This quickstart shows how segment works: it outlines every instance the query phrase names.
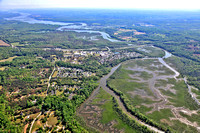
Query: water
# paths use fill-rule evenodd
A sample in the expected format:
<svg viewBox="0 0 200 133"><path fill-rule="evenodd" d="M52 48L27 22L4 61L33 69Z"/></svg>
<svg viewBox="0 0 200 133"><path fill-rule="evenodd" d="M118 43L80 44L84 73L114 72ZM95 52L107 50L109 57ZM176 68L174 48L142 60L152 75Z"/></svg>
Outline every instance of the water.
<svg viewBox="0 0 200 133"><path fill-rule="evenodd" d="M80 33L85 33L83 32L90 33L96 33L101 34L101 35L103 38L112 42L119 42L119 41L111 38L110 35L104 32L99 31L87 30L67 30L69 29L65 30L66 31L74 31Z"/></svg>
<svg viewBox="0 0 200 133"><path fill-rule="evenodd" d="M105 39L112 42L118 42L120 41L111 38L110 35L104 32L91 30L93 28L91 28L85 23L76 23L78 24L72 23L59 22L49 21L41 20L37 20L33 18L29 17L31 15L27 13L20 13L19 12L20 16L9 18L4 18L7 20L12 20L16 21L25 22L31 24L47 24L54 25L58 25L62 26L60 27L56 30L63 31L74 31L80 33L84 32L89 33L97 33L99 34Z"/></svg>
<svg viewBox="0 0 200 133"><path fill-rule="evenodd" d="M167 58L171 57L173 55L167 51L165 51L165 56L163 57L164 59Z"/></svg>
<svg viewBox="0 0 200 133"><path fill-rule="evenodd" d="M64 26L73 24L74 23L69 23L59 22L47 21L41 20L37 20L33 18L29 17L31 15L27 13L20 13L19 12L20 16L9 18L4 18L7 20L12 20L17 21L26 22L30 24L45 24L56 25L60 25Z"/></svg>

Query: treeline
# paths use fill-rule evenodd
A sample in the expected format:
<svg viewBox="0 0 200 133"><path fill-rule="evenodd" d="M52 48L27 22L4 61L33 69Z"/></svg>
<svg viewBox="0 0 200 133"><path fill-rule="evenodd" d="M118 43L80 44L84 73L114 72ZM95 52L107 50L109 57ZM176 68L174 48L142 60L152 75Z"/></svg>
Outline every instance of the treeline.
<svg viewBox="0 0 200 133"><path fill-rule="evenodd" d="M140 57L131 57L125 58L117 59L111 62L107 62L106 61L105 66L109 67L113 67L119 64L128 60L139 58L142 58L142 56L138 56Z"/></svg>
<svg viewBox="0 0 200 133"><path fill-rule="evenodd" d="M0 52L1 50L0 55L0 60L9 58L10 57L16 56L20 55L20 51L18 49L14 49L10 47L0 47Z"/></svg>
<svg viewBox="0 0 200 133"><path fill-rule="evenodd" d="M156 128L165 132L172 132L172 130L168 127L163 126L150 119L146 116L141 113L134 107L132 105L129 99L120 91L111 87L108 82L107 86L112 90L119 96L120 96L120 98L124 104L128 112L129 112L140 120L147 124L149 124L151 126L156 127Z"/></svg>
<svg viewBox="0 0 200 133"><path fill-rule="evenodd" d="M21 88L37 86L37 82L39 82L40 78L39 74L38 76L39 69L46 68L52 68L53 66L51 62L50 61L38 58L30 57L26 57L22 56L14 59L10 63L9 61L3 62L0 63L0 67L9 67L4 70L5 71L0 71L0 84L7 86L11 86L11 88L18 87L16 88ZM15 79L14 81L10 78L11 76L16 78ZM50 74L46 73L46 77L47 76ZM23 86L25 87L22 87Z"/></svg>
<svg viewBox="0 0 200 133"><path fill-rule="evenodd" d="M9 21L5 21L1 20L0 23L4 23L0 26L1 33L0 34L0 40L4 40L5 42L9 44L18 43L16 47L27 48L58 48L69 49L67 48L85 49L95 47L104 48L105 46L114 47L118 47L127 44L117 43L113 43L109 41L102 39L102 38L97 41L93 41L88 39L83 39L82 36L93 36L98 34L82 33L78 33L71 31L59 31L55 30L60 26L55 25L37 24L30 24L21 22Z"/></svg>
<svg viewBox="0 0 200 133"><path fill-rule="evenodd" d="M0 67L8 66L9 67L19 67L17 68L24 66L29 69L33 68L37 69L35 68L48 68L52 67L52 66L51 62L44 59L32 57L26 56L19 56L21 57L17 57L10 62L11 61L1 62L0 63Z"/></svg>
<svg viewBox="0 0 200 133"><path fill-rule="evenodd" d="M18 48L4 47L0 47L0 60L9 58L10 57L17 56L21 56L36 57L42 57L46 59L51 59L51 55L56 55L56 57L61 58L63 57L63 52L61 51L53 50L55 49L45 50L37 48Z"/></svg>
<svg viewBox="0 0 200 133"><path fill-rule="evenodd" d="M123 113L122 109L120 108L115 98L113 96L112 102L113 100L113 108L116 112L122 121L124 122L131 127L143 133L153 133L153 131L149 130L147 127L142 125L135 120L130 118L130 117L127 116L127 114Z"/></svg>
<svg viewBox="0 0 200 133"><path fill-rule="evenodd" d="M81 86L82 84L83 83L89 81L87 80L92 80L96 81L100 78L97 76L91 76L89 77L74 78L67 77L63 78L60 78L58 77L51 80L50 83L57 82L58 87L59 86L68 85L72 86L75 85Z"/></svg>

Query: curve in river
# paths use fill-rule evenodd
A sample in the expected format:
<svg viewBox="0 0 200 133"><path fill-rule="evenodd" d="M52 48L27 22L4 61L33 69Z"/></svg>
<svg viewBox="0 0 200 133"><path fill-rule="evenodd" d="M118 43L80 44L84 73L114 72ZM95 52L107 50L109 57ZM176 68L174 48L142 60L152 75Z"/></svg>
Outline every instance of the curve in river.
<svg viewBox="0 0 200 133"><path fill-rule="evenodd" d="M168 58L172 56L172 54L164 50L165 52L165 56L162 58L158 58L159 62L161 63L175 73L174 78L177 79L177 78L180 74L180 73L166 63L163 59L164 59ZM196 94L192 94L194 93L190 90L192 90L192 86L191 86L187 83L187 79L185 76L184 79L183 79L188 88L188 92L191 96L194 101L199 105L197 106L200 106L200 102L199 101L195 95Z"/></svg>
<svg viewBox="0 0 200 133"><path fill-rule="evenodd" d="M101 35L104 39L112 42L121 42L117 40L111 38L110 35L104 32L100 31L88 30L93 28L91 28L85 23L73 23L57 22L52 21L38 20L30 17L30 14L26 13L24 13L14 12L20 14L20 16L9 18L5 18L5 20L12 20L16 21L25 22L31 24L45 24L54 25L58 25L62 26L56 29L58 30L61 31L72 31L80 33L82 32L91 33L97 33Z"/></svg>
<svg viewBox="0 0 200 133"><path fill-rule="evenodd" d="M62 31L66 30L67 31L73 31L81 33L83 32L92 33L98 33L105 39L112 42L120 42L120 41L113 39L111 39L110 35L104 32L99 31L89 30L87 29L92 29L88 27L87 24L83 23L79 23L77 24L73 23L55 22L51 21L37 20L28 16L30 16L30 14L24 13L20 13L19 12L20 16L9 18L4 18L7 20L13 20L17 21L26 22L30 24L37 24L35 23L43 24L58 25L62 26L60 27L56 30ZM148 127L154 131L157 132L163 132L156 128L146 124L142 122L136 118L131 114L128 112L127 111L120 99L119 96L118 96L106 86L106 81L117 69L121 64L118 65L112 68L111 72L107 75L101 78L99 87L97 88L99 89L101 87L107 92L116 98L119 104L119 105L123 110L123 111L131 117L135 119L140 123ZM181 74L178 72L173 68L168 65L163 59L170 57L172 54L166 51L165 52L165 56L162 58L157 58L162 64L174 72L175 74L174 78L175 78ZM193 95L191 92L190 86L187 84L187 80L185 78L185 83L188 85L189 91L188 91L194 100L200 105L199 101ZM93 95L92 93L91 97Z"/></svg>
<svg viewBox="0 0 200 133"><path fill-rule="evenodd" d="M107 87L107 79L119 68L121 64L118 65L112 68L110 73L107 75L101 78L99 82L100 84L98 88L99 89L101 87L108 93L117 99L117 101L120 107L123 111L125 113L129 116L134 119L141 124L156 132L163 133L164 133L163 131L159 130L158 129L147 124L139 120L129 112L127 110L124 105L120 99L120 97L118 96L111 90Z"/></svg>
<svg viewBox="0 0 200 133"><path fill-rule="evenodd" d="M143 122L142 122L139 120L129 112L127 110L124 105L120 99L120 97L118 96L111 90L107 87L107 79L118 69L121 64L118 65L112 68L110 73L107 75L101 78L99 82L100 84L98 88L99 89L101 87L108 93L117 99L118 105L119 103L120 108L122 108L123 112L124 112L132 118L136 120L141 124L146 126L152 130L156 132L159 132L160 133L164 131L158 130L158 129L147 124ZM168 58L172 56L172 54L166 51L165 52L165 56L162 58L157 58L159 61L161 63L169 69L175 73L174 78L176 79L180 74L180 73L166 63L163 59L164 59ZM192 95L192 97L197 103L196 98L195 100L192 94L190 90L189 92L191 96ZM185 83L188 85L186 81L185 79ZM151 59L150 57L149 59ZM189 86L188 87L189 89Z"/></svg>

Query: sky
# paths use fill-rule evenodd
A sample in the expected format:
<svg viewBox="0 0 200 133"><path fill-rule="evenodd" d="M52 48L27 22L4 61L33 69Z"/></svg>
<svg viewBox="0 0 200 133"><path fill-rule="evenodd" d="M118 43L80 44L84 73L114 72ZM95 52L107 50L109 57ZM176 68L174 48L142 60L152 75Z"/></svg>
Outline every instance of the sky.
<svg viewBox="0 0 200 133"><path fill-rule="evenodd" d="M144 9L172 9L189 10L193 10L200 9L200 0L0 0L0 9L14 9L41 8L119 8Z"/></svg>

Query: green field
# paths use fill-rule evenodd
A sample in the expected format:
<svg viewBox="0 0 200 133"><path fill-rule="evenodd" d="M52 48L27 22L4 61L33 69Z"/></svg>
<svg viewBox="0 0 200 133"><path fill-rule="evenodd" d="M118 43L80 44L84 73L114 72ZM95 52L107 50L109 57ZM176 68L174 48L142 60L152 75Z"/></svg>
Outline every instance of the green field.
<svg viewBox="0 0 200 133"><path fill-rule="evenodd" d="M162 123L162 125L166 126L170 126L171 128L179 132L197 132L195 126L190 126L183 123L178 120L170 120L175 117L171 109L177 110L181 107L185 109L193 110L197 110L198 106L194 102L188 93L188 88L183 80L176 81L173 77L173 72L166 67L162 67L160 63L155 60L132 60L124 63L121 66L110 78L108 81L108 85L112 88L116 89L124 93L128 98L132 102L130 103L141 112L151 119L152 119L158 123ZM160 99L155 96L150 87L154 87L156 91L159 90L162 95L167 99L168 103L162 103L162 96ZM194 119L194 116L199 117L199 113L192 116L183 117L194 122L195 121L199 123L197 119ZM188 127L186 128L180 128L177 130L176 127L177 125L181 127ZM160 107L160 109L154 108L154 104ZM154 86L150 85L155 82ZM181 111L177 113L181 113Z"/></svg>
<svg viewBox="0 0 200 133"><path fill-rule="evenodd" d="M125 133L130 133L139 132L134 129L133 129L130 127L120 119L118 115L113 108L113 105L112 96L104 91L101 87L98 94L95 98L94 97L92 104L95 105L102 101L106 100L106 102L104 104L100 105L100 108L103 110L102 115L100 122L103 124L107 124L113 121L117 122L116 123L113 127L118 129L119 130L124 130Z"/></svg>

